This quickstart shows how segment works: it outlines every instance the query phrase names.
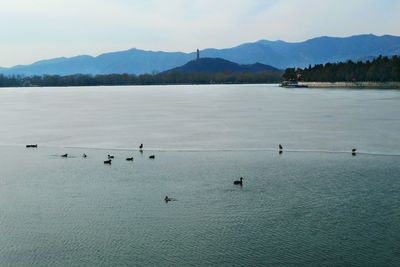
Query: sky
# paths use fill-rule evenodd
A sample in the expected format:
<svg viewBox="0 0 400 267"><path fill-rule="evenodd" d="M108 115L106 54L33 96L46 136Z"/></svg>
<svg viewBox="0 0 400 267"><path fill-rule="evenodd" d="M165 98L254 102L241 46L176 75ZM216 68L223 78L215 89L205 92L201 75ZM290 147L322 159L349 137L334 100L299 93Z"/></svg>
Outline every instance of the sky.
<svg viewBox="0 0 400 267"><path fill-rule="evenodd" d="M400 35L400 0L139 0L0 0L0 66L7 67L19 64L29 64L38 60L64 56L68 57L78 55L86 54L95 56L105 52L125 50L132 48L159 51L181 51L188 52L206 48L224 48L263 39L296 42L320 36L337 36L341 37L367 33Z"/></svg>

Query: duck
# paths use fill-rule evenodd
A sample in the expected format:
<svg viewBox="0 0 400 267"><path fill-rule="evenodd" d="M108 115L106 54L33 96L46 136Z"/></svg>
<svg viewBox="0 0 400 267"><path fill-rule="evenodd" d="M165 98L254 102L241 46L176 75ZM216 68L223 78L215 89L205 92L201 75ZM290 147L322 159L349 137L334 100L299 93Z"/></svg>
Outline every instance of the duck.
<svg viewBox="0 0 400 267"><path fill-rule="evenodd" d="M167 202L168 202L172 200L172 199L167 196L166 195L164 199L166 203Z"/></svg>
<svg viewBox="0 0 400 267"><path fill-rule="evenodd" d="M37 144L28 144L30 145L26 145L26 148L37 148Z"/></svg>
<svg viewBox="0 0 400 267"><path fill-rule="evenodd" d="M283 147L280 143L279 145L279 149L280 151L283 150Z"/></svg>
<svg viewBox="0 0 400 267"><path fill-rule="evenodd" d="M133 161L133 157L128 157L130 158L126 158L126 161Z"/></svg>
<svg viewBox="0 0 400 267"><path fill-rule="evenodd" d="M67 152L66 154L61 155L61 157L63 157L67 158L68 156Z"/></svg>
<svg viewBox="0 0 400 267"><path fill-rule="evenodd" d="M104 160L104 164L108 164L111 165L112 160L110 159L105 161Z"/></svg>
<svg viewBox="0 0 400 267"><path fill-rule="evenodd" d="M232 183L235 185L242 185L243 183L243 179L245 178L241 177L240 176L240 180L236 180Z"/></svg>
<svg viewBox="0 0 400 267"><path fill-rule="evenodd" d="M140 150L144 149L143 148L143 143L141 143L139 147Z"/></svg>
<svg viewBox="0 0 400 267"><path fill-rule="evenodd" d="M84 152L82 156L84 158L86 158L87 156Z"/></svg>
<svg viewBox="0 0 400 267"><path fill-rule="evenodd" d="M155 159L155 155L151 155L150 154L149 159Z"/></svg>
<svg viewBox="0 0 400 267"><path fill-rule="evenodd" d="M108 159L114 159L114 156L112 155L108 155Z"/></svg>
<svg viewBox="0 0 400 267"><path fill-rule="evenodd" d="M352 155L355 156L356 156L357 149L355 148L353 148L352 151Z"/></svg>

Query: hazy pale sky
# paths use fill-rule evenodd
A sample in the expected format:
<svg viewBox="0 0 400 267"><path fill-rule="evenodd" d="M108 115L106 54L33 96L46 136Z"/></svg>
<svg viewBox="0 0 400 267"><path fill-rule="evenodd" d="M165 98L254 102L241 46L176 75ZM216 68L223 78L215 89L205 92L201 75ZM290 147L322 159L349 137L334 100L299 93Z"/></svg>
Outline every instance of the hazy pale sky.
<svg viewBox="0 0 400 267"><path fill-rule="evenodd" d="M31 63L37 60L62 56L71 56L83 54L96 55L105 52L130 49L134 47L147 50L180 51L193 51L197 48L203 49L210 47L220 48L231 47L242 43L265 39L271 40L300 41L323 35L336 36L346 36L367 33L400 35L400 0L394 0L181 0L0 0L0 67Z"/></svg>

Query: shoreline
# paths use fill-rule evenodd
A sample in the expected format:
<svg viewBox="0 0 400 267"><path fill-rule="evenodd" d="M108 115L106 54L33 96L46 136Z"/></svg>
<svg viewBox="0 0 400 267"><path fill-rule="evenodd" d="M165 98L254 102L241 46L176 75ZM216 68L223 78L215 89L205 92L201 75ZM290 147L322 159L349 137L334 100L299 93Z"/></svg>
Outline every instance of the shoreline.
<svg viewBox="0 0 400 267"><path fill-rule="evenodd" d="M362 88L369 89L400 89L400 82L299 82L299 85L303 86L307 86L309 88L337 88L358 89L364 89Z"/></svg>
<svg viewBox="0 0 400 267"><path fill-rule="evenodd" d="M400 89L400 82L298 82L299 86L304 88L321 89L329 88L332 89ZM277 86L281 83L179 83L163 84L120 84L108 85L67 85L45 86L0 86L0 89L30 88L83 88L106 87L128 87L135 86L133 87L150 86L192 86L233 85L243 85L241 86L250 85L275 85Z"/></svg>

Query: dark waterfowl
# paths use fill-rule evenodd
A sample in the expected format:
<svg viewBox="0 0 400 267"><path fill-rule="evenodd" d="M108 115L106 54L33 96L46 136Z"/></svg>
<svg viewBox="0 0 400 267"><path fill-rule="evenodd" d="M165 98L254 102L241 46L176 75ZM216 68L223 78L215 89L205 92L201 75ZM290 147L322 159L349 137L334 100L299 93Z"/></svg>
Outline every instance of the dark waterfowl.
<svg viewBox="0 0 400 267"><path fill-rule="evenodd" d="M126 161L133 161L133 157L129 157L131 158L126 158Z"/></svg>
<svg viewBox="0 0 400 267"><path fill-rule="evenodd" d="M151 155L150 154L149 159L155 159L155 155Z"/></svg>
<svg viewBox="0 0 400 267"><path fill-rule="evenodd" d="M279 145L279 150L282 151L283 149L283 147L280 143Z"/></svg>
<svg viewBox="0 0 400 267"><path fill-rule="evenodd" d="M29 144L31 145L26 145L26 148L37 148L38 147L37 144Z"/></svg>
<svg viewBox="0 0 400 267"><path fill-rule="evenodd" d="M61 157L67 158L68 156L67 152L66 154L61 155Z"/></svg>
<svg viewBox="0 0 400 267"><path fill-rule="evenodd" d="M358 149L354 148L352 150L352 155L355 156L356 156L357 150Z"/></svg>
<svg viewBox="0 0 400 267"><path fill-rule="evenodd" d="M108 155L108 159L114 159L114 156L112 155Z"/></svg>
<svg viewBox="0 0 400 267"><path fill-rule="evenodd" d="M140 150L143 150L143 144L141 143L139 147Z"/></svg>
<svg viewBox="0 0 400 267"><path fill-rule="evenodd" d="M104 160L104 164L108 164L111 165L112 160L110 159L105 161Z"/></svg>
<svg viewBox="0 0 400 267"><path fill-rule="evenodd" d="M87 156L85 153L81 156L84 158L88 157Z"/></svg>
<svg viewBox="0 0 400 267"><path fill-rule="evenodd" d="M243 179L245 178L241 177L240 176L240 180L236 180L232 183L235 185L242 185L243 183Z"/></svg>
<svg viewBox="0 0 400 267"><path fill-rule="evenodd" d="M177 199L168 197L169 196L165 196L164 201L165 199L166 204L167 203L171 201L177 201Z"/></svg>

